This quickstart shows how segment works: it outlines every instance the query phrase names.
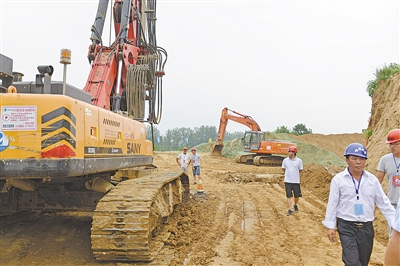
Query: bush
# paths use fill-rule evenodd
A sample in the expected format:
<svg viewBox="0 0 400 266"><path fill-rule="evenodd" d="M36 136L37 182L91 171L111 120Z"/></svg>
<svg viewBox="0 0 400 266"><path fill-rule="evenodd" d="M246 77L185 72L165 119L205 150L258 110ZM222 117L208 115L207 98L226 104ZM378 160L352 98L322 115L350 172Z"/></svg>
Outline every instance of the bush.
<svg viewBox="0 0 400 266"><path fill-rule="evenodd" d="M372 80L368 81L367 86L367 92L371 98L377 88L380 81L386 81L393 75L399 72L400 72L400 65L399 65L395 63L392 63L388 66L386 64L380 69L376 69L375 74L374 72L375 78L375 80Z"/></svg>

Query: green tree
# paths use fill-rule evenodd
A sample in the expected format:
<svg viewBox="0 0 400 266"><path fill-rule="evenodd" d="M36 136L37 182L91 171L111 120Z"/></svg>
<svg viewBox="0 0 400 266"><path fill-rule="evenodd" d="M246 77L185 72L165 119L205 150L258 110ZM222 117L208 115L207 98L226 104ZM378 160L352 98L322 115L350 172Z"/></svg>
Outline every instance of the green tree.
<svg viewBox="0 0 400 266"><path fill-rule="evenodd" d="M294 126L292 132L293 134L297 135L312 134L312 130L311 129L307 129L307 127L303 124L298 124Z"/></svg>
<svg viewBox="0 0 400 266"><path fill-rule="evenodd" d="M188 141L192 141L193 134L193 130L189 128L182 127L180 128L175 128L171 130L167 130L166 136L167 135L168 137L169 135L172 140L172 150L181 150L182 148L186 146L190 146Z"/></svg>
<svg viewBox="0 0 400 266"><path fill-rule="evenodd" d="M377 67L374 74L376 79L368 81L366 90L369 96L372 97L375 91L378 87L380 81L387 81L387 85L389 84L390 80L389 78L393 75L399 72L400 72L400 65L399 65L395 63L392 63L388 66L385 64L382 68L378 69Z"/></svg>
<svg viewBox="0 0 400 266"><path fill-rule="evenodd" d="M210 138L213 140L215 140L217 134L217 130L215 126L202 126L199 128L195 127L194 130L193 135L190 141L189 142L191 147L203 143L208 142L209 137Z"/></svg>
<svg viewBox="0 0 400 266"><path fill-rule="evenodd" d="M272 133L287 133L287 134L291 133L290 129L288 127L284 126L279 126L281 127L276 128L274 132Z"/></svg>

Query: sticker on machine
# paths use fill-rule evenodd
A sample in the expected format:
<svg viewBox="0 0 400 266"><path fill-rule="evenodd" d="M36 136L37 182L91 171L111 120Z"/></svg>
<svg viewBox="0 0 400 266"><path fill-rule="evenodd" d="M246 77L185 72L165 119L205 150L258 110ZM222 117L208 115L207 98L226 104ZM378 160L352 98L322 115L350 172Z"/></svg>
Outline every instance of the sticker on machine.
<svg viewBox="0 0 400 266"><path fill-rule="evenodd" d="M7 136L1 131L0 132L0 152L6 149L9 145L9 140Z"/></svg>
<svg viewBox="0 0 400 266"><path fill-rule="evenodd" d="M37 130L37 124L36 120L37 114L37 106L2 106L1 111L0 130L6 131L17 130Z"/></svg>
<svg viewBox="0 0 400 266"><path fill-rule="evenodd" d="M87 108L85 108L85 113L87 116L91 116L92 114L91 110Z"/></svg>

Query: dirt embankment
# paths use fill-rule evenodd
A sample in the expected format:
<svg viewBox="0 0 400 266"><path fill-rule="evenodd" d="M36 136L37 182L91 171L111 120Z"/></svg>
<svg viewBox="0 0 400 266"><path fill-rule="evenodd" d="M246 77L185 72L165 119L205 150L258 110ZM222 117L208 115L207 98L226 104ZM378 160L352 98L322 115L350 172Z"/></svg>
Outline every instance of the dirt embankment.
<svg viewBox="0 0 400 266"><path fill-rule="evenodd" d="M371 115L368 126L371 134L369 138L367 148L369 152L369 156L367 168L375 170L381 157L385 154L389 153L390 151L385 143L386 137L389 131L395 128L400 128L400 73L397 73L390 78L387 82L382 81L373 96L372 101Z"/></svg>

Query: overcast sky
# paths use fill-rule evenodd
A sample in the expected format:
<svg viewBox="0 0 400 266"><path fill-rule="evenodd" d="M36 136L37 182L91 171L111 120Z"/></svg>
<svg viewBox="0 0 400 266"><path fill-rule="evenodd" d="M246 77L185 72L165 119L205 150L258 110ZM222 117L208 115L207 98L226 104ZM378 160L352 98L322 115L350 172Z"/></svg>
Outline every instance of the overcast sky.
<svg viewBox="0 0 400 266"><path fill-rule="evenodd" d="M327 134L356 133L367 127L371 109L371 99L366 92L367 82L374 78L375 70L385 64L399 63L399 26L400 22L399 1L223 1L157 0L157 44L167 50L168 56L163 83L163 114L161 122L157 127L163 135L166 130L181 127L219 126L220 111L225 107L253 117L264 131L272 131L281 126L293 127L300 122L315 133ZM72 50L72 63L67 70L67 83L82 89L86 82L90 68L87 58L87 49L90 44L91 28L95 18L98 1L34 1L0 0L0 52L14 60L14 71L25 73L24 81L34 80L38 65L51 64L55 69L52 80L62 81L63 67L59 62L61 48ZM230 120L226 131L244 131L249 128ZM108 29L104 30L105 45L109 44Z"/></svg>

